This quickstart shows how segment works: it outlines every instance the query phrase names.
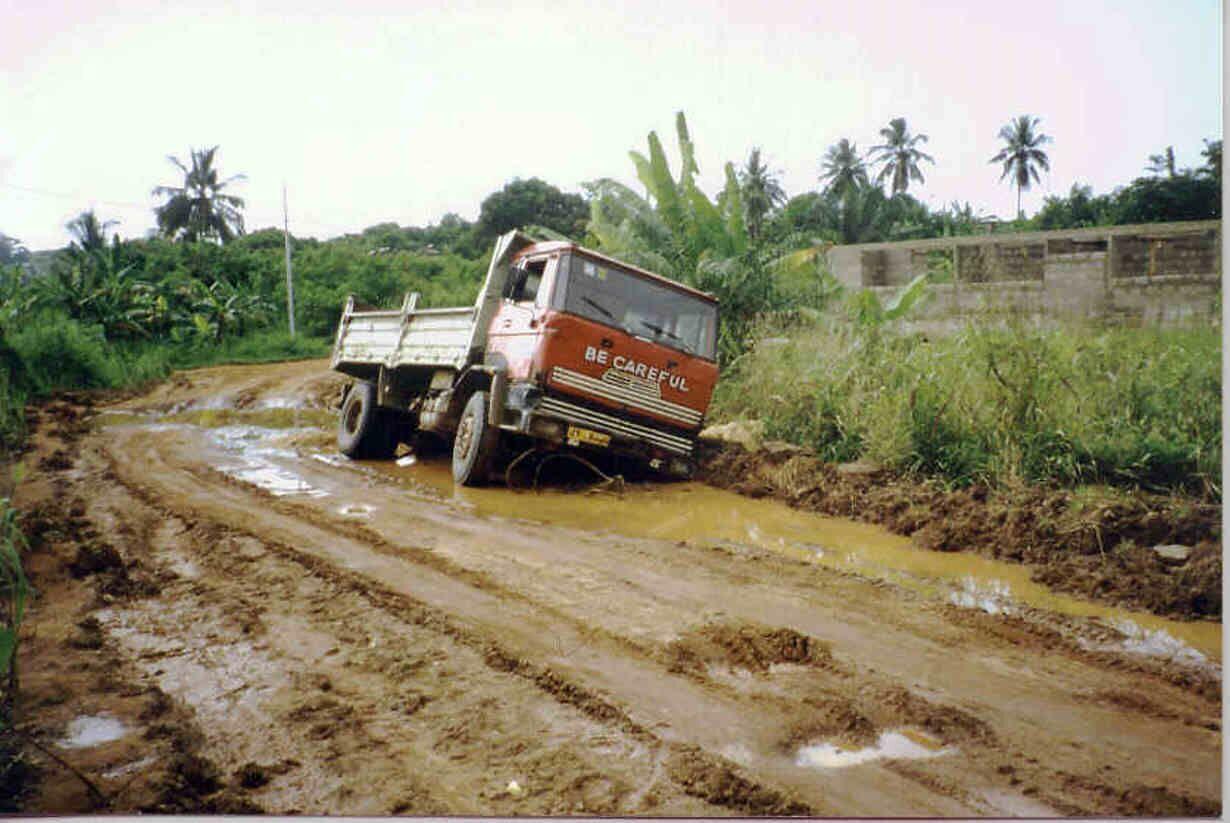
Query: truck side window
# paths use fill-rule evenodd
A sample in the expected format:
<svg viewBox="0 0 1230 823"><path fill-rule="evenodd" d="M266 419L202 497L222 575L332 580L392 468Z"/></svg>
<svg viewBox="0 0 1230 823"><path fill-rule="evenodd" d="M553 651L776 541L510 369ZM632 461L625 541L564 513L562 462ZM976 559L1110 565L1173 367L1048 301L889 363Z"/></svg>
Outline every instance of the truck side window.
<svg viewBox="0 0 1230 823"><path fill-rule="evenodd" d="M531 261L522 268L514 269L510 276L509 286L504 295L516 303L535 302L546 264L547 260Z"/></svg>

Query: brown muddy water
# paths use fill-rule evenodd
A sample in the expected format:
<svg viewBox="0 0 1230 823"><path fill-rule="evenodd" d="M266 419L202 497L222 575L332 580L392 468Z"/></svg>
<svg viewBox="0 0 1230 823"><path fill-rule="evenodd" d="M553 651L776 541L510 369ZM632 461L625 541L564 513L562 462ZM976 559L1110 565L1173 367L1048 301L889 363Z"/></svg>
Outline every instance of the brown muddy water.
<svg viewBox="0 0 1230 823"><path fill-rule="evenodd" d="M546 488L536 492L495 487L478 489L455 487L446 457L404 457L397 461L349 461L331 445L335 414L325 410L275 407L252 410L200 409L159 416L107 412L97 418L97 425L192 426L211 430L211 438L224 455L216 468L273 494L312 497L339 496L338 514L360 520L373 515L373 507L362 500L362 490L314 485L305 478L304 458L401 484L409 494L458 506L477 516L529 521L600 533L768 551L813 564L886 581L930 598L994 614L1011 614L1024 608L1037 608L1073 617L1095 619L1118 630L1125 639L1107 648L1203 666L1221 660L1221 624L1209 622L1183 622L1073 598L1031 581L1028 568L967 553L936 552L918 548L909 540L877 526L795 510L777 501L752 499L697 483L634 484L621 494L580 492Z"/></svg>

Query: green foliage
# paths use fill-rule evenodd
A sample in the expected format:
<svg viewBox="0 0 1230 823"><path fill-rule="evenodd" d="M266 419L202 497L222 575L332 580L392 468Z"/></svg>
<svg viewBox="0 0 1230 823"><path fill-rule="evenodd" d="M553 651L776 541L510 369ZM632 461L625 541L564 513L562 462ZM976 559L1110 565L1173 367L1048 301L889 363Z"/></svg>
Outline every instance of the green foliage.
<svg viewBox="0 0 1230 823"><path fill-rule="evenodd" d="M732 366L719 384L710 416L717 422L748 417L764 419L768 435L810 447L829 460L867 458L902 471L939 477L953 484L1042 482L1072 486L1092 483L1220 496L1221 420L1220 334L1214 329L1103 329L1079 326L1050 330L974 326L935 341L886 327L870 330L827 317L792 329L771 328L762 336L775 340L785 333L787 342L759 346Z"/></svg>
<svg viewBox="0 0 1230 823"><path fill-rule="evenodd" d="M239 197L223 193L223 189L231 183L243 179L243 175L236 175L221 181L214 163L218 146L207 149L190 149L190 167L174 156L167 157L185 176L181 187L158 186L153 191L153 196L165 198L165 202L155 210L159 229L167 238L180 238L190 243L211 239L225 244L244 231L242 212L244 201Z"/></svg>
<svg viewBox="0 0 1230 823"><path fill-rule="evenodd" d="M770 212L784 204L786 200L785 193L776 177L762 161L760 148L753 148L746 164L739 174L740 194L743 205L748 237L754 242L760 239L765 221Z"/></svg>
<svg viewBox="0 0 1230 823"><path fill-rule="evenodd" d="M32 591L22 567L22 553L26 542L17 522L17 513L7 498L0 498L0 679L3 683L3 693L0 697L0 727L7 727L11 721L13 704L16 698L17 675L16 656L25 606Z"/></svg>
<svg viewBox="0 0 1230 823"><path fill-rule="evenodd" d="M169 352L169 366L178 369L196 368L201 366L235 363L262 363L316 358L328 356L332 343L331 339L310 337L300 334L292 338L286 330L269 330L228 338L220 346L202 347L197 345L176 347Z"/></svg>
<svg viewBox="0 0 1230 823"><path fill-rule="evenodd" d="M925 180L919 165L922 160L934 164L934 158L921 151L917 146L928 141L928 136L923 134L911 135L904 118L897 117L891 120L888 126L879 131L885 142L871 148L869 155L881 168L875 179L878 185L887 180L890 184L890 192L894 195L907 192L911 180L921 183Z"/></svg>
<svg viewBox="0 0 1230 823"><path fill-rule="evenodd" d="M7 266L17 264L23 264L29 261L30 253L20 241L0 232L0 266Z"/></svg>
<svg viewBox="0 0 1230 823"><path fill-rule="evenodd" d="M857 145L850 142L848 138L842 138L839 142L828 149L822 160L822 171L819 180L825 183L824 194L833 194L839 197L851 190L869 184L869 180L865 163L857 149Z"/></svg>
<svg viewBox="0 0 1230 823"><path fill-rule="evenodd" d="M1040 147L1053 141L1050 137L1035 131L1040 119L1029 115L1021 115L1002 127L998 135L1005 145L989 162L1004 164L1001 180L1011 175L1018 189L1018 216L1021 215L1020 200L1021 192L1030 188L1032 182L1039 182L1038 168L1049 171L1049 157Z"/></svg>
<svg viewBox="0 0 1230 823"><path fill-rule="evenodd" d="M882 303L877 293L869 289L863 289L851 294L847 302L848 314L858 328L879 330L890 323L904 317L929 297L930 293L927 289L929 275L925 273L916 276L904 286L886 303Z"/></svg>
<svg viewBox="0 0 1230 823"><path fill-rule="evenodd" d="M1113 199L1105 195L1094 197L1091 187L1075 183L1067 196L1052 196L1045 198L1043 206L1034 218L1035 225L1041 230L1090 227L1114 223L1115 207Z"/></svg>
<svg viewBox="0 0 1230 823"><path fill-rule="evenodd" d="M23 365L24 376L22 388L33 394L46 394L59 389L92 389L136 385L164 375L167 371L165 361L142 356L141 349L108 343L101 326L84 324L56 311L43 311L26 319L17 330L6 333L7 341Z"/></svg>
<svg viewBox="0 0 1230 823"><path fill-rule="evenodd" d="M476 239L484 246L493 241L495 237L512 229L540 225L566 236L576 238L583 236L590 209L580 195L566 193L538 178L526 180L515 179L504 186L502 190L489 195L481 204L480 215L475 228Z"/></svg>
<svg viewBox="0 0 1230 823"><path fill-rule="evenodd" d="M10 453L23 443L26 433L24 409L27 399L27 394L10 375L9 369L5 367L4 363L0 363L0 456ZM16 357L1 338L0 340L0 354L4 354L3 349L7 349L10 357Z"/></svg>
<svg viewBox="0 0 1230 823"><path fill-rule="evenodd" d="M749 216L780 201L777 187L754 153L755 166L746 170L742 182L731 163L725 166L725 185L715 203L698 187L694 145L681 111L676 120L681 170L676 181L658 136L651 131L647 139L649 153L629 152L648 197L644 198L613 180L603 179L584 185L591 202L589 241L608 253L716 295L722 304L722 325L718 345L720 361L729 362L746 348L756 317L782 305L776 270L782 249L749 230ZM755 209L748 208L747 195L761 199Z"/></svg>

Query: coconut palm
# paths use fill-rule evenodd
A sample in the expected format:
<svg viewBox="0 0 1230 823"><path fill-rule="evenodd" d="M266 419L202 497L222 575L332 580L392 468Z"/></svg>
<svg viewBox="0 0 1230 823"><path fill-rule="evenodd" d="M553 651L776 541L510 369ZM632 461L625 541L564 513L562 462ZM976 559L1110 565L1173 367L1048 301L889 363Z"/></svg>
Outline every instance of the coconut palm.
<svg viewBox="0 0 1230 823"><path fill-rule="evenodd" d="M911 135L904 118L891 119L888 127L880 130L880 134L886 142L871 148L868 157L881 166L875 182L882 184L886 180L891 181L890 191L892 195L906 192L911 181L922 183L925 179L918 165L922 160L934 164L934 158L915 147L928 141L928 136L923 134Z"/></svg>
<svg viewBox="0 0 1230 823"><path fill-rule="evenodd" d="M1149 163L1145 169L1151 173L1159 176L1164 173L1169 177L1173 178L1176 174L1175 157L1174 151L1172 146L1168 146L1163 154L1149 155Z"/></svg>
<svg viewBox="0 0 1230 823"><path fill-rule="evenodd" d="M117 224L115 220L100 221L92 209L83 211L65 226L74 239L70 244L70 251L79 254L86 254L104 249L107 241L106 232L113 226Z"/></svg>
<svg viewBox="0 0 1230 823"><path fill-rule="evenodd" d="M851 143L848 138L842 138L839 142L828 149L822 161L822 172L818 180L826 183L825 192L840 196L861 185L868 184L868 178L866 165L858 153L856 144Z"/></svg>
<svg viewBox="0 0 1230 823"><path fill-rule="evenodd" d="M1001 181L1011 173L1018 190L1018 218L1022 215L1020 202L1021 192L1031 187L1031 182L1039 182L1038 167L1049 172L1049 157L1040 147L1054 141L1048 136L1035 131L1040 122L1039 118L1025 114L1016 118L1001 128L998 135L1005 145L989 162L994 163L1003 163Z"/></svg>
<svg viewBox="0 0 1230 823"><path fill-rule="evenodd" d="M785 193L775 176L761 160L761 149L753 148L749 156L747 163L740 173L740 188L746 216L748 236L754 243L760 238L766 216L772 209L785 203L786 199Z"/></svg>
<svg viewBox="0 0 1230 823"><path fill-rule="evenodd" d="M191 168L172 155L167 158L185 174L183 187L159 186L152 191L154 196L167 198L165 203L155 209L160 231L167 237L179 237L192 242L204 239L215 239L224 243L243 232L243 221L241 213L244 203L243 199L221 192L225 187L235 181L244 179L244 175L236 175L221 181L213 164L218 145L206 150L191 149Z"/></svg>

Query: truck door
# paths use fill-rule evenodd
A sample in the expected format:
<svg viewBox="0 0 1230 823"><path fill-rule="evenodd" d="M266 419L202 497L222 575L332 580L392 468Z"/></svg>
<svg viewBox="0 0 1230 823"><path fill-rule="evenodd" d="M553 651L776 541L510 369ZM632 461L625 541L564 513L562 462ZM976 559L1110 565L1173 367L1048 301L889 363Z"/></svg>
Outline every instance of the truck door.
<svg viewBox="0 0 1230 823"><path fill-rule="evenodd" d="M558 254L550 257L524 261L512 271L504 289L503 298L489 328L487 354L487 362L502 361L510 379L528 379L532 360L542 333L541 320L549 302L548 297L554 280L558 262Z"/></svg>

